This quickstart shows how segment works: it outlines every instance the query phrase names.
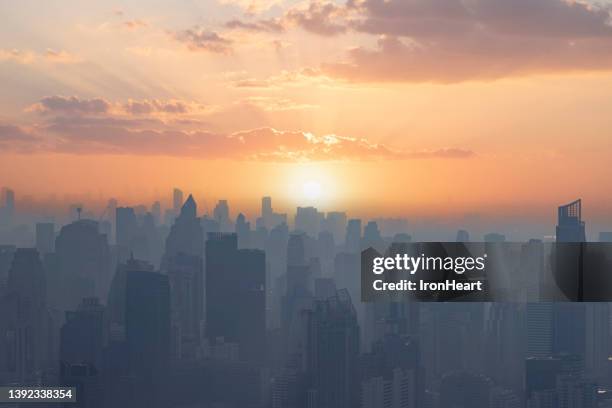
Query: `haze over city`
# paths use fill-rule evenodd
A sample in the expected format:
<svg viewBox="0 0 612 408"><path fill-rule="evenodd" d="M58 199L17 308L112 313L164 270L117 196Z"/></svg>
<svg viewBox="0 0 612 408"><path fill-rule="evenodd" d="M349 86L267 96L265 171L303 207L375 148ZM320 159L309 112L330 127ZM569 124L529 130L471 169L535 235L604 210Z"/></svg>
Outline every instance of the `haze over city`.
<svg viewBox="0 0 612 408"><path fill-rule="evenodd" d="M582 196L589 221L610 229L609 212L612 202L609 165L612 151L609 143L612 29L609 24L608 4L543 0L510 8L505 1L430 2L422 0L325 2L213 0L186 2L87 2L3 3L0 12L7 17L0 28L0 184L13 188L24 201L53 206L51 195L64 206L79 200L102 210L110 196L132 205L160 200L176 185L212 204L223 197L254 216L260 196L270 195L287 211L299 205L316 205L326 211L342 209L364 217L384 216L454 220L475 214L488 219L544 219L553 226L555 206ZM304 185L318 185L317 197L304 194Z"/></svg>

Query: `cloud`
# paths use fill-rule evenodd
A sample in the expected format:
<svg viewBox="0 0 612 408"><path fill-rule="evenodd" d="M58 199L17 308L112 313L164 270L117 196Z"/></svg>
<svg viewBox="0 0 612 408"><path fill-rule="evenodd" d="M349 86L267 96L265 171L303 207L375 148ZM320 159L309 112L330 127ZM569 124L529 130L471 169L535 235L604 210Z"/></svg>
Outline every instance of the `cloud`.
<svg viewBox="0 0 612 408"><path fill-rule="evenodd" d="M203 51L221 54L230 54L232 51L232 42L230 39L223 37L214 31L210 31L198 28L179 31L172 33L173 38L186 45L189 50L197 52Z"/></svg>
<svg viewBox="0 0 612 408"><path fill-rule="evenodd" d="M346 13L347 9L332 2L318 0L310 2L306 7L297 7L289 10L284 17L285 21L293 24L309 32L325 36L332 36L345 33L347 29L345 22Z"/></svg>
<svg viewBox="0 0 612 408"><path fill-rule="evenodd" d="M198 113L205 111L206 107L198 103L189 101L175 100L146 99L144 100L127 100L129 101L121 106L121 107L126 113L136 115L145 115L158 113L167 114L179 115L183 114Z"/></svg>
<svg viewBox="0 0 612 408"><path fill-rule="evenodd" d="M132 19L134 20L129 20L122 23L123 27L129 30L135 30L143 28L147 28L149 25L148 23L142 20L136 19Z"/></svg>
<svg viewBox="0 0 612 408"><path fill-rule="evenodd" d="M38 102L29 107L27 111L45 114L80 116L112 114L117 115L143 116L168 115L176 116L181 115L202 113L208 111L207 107L197 102L172 99L167 100L157 99L150 99L136 100L130 99L124 103L113 103L102 98L83 99L76 96L65 96L57 95L43 98Z"/></svg>
<svg viewBox="0 0 612 408"><path fill-rule="evenodd" d="M475 153L466 149L445 149L426 151L407 151L360 139L331 135L317 136L303 131L282 131L271 128L260 128L228 134L217 133L199 130L191 131L177 129L145 129L129 128L130 121L115 121L102 118L85 119L79 118L56 118L46 124L26 130L12 125L0 125L0 145L5 153L10 151L22 153L53 152L79 154L104 154L159 155L195 158L205 160L221 159L276 162L295 161L392 160L427 159L464 159L472 157Z"/></svg>
<svg viewBox="0 0 612 408"><path fill-rule="evenodd" d="M249 105L259 108L264 111L273 112L294 110L315 109L319 106L305 103L298 103L288 98L283 98L260 96L254 96L246 98L239 103Z"/></svg>
<svg viewBox="0 0 612 408"><path fill-rule="evenodd" d="M285 31L285 27L281 19L263 19L255 21L244 21L235 19L227 22L225 26L230 29L240 29L248 31L261 32L280 33Z"/></svg>
<svg viewBox="0 0 612 408"><path fill-rule="evenodd" d="M357 47L349 51L349 60L345 62L324 64L321 69L323 73L332 77L341 78L351 81L386 82L400 81L407 82L430 82L453 83L471 80L494 80L499 78L558 72L612 70L612 55L606 51L612 44L609 40L591 39L569 42L552 42L546 39L524 39L519 42L515 40L501 37L479 35L473 37L423 44L386 36L381 37L375 49Z"/></svg>
<svg viewBox="0 0 612 408"><path fill-rule="evenodd" d="M435 159L461 159L473 157L474 153L468 149L458 148L412 151L373 142L367 139L342 136L331 134L319 136L303 131L284 131L265 126L231 133L209 131L204 121L219 113L195 102L176 100L148 99L123 102L110 102L102 98L85 99L74 96L48 96L33 105L28 110L41 113L42 122L26 128L0 123L0 144L4 151L37 152L57 152L83 154L163 155L196 158L207 160L220 159L274 161L382 160ZM239 116L244 119L250 112L264 113L317 108L316 106L293 101L285 98L259 96L246 98L233 105L232 119Z"/></svg>
<svg viewBox="0 0 612 408"><path fill-rule="evenodd" d="M282 4L283 0L218 0L222 4L235 5L242 9L242 10L248 14L258 14L268 10L273 7Z"/></svg>
<svg viewBox="0 0 612 408"><path fill-rule="evenodd" d="M21 64L30 64L44 62L55 64L73 64L82 62L82 59L66 51L60 51L48 48L43 53L28 50L10 49L0 49L0 61L12 61Z"/></svg>
<svg viewBox="0 0 612 408"><path fill-rule="evenodd" d="M38 103L33 105L28 109L31 111L47 114L99 114L108 113L111 108L111 103L101 98L85 99L81 99L75 96L66 97L64 96L50 96L41 99Z"/></svg>
<svg viewBox="0 0 612 408"><path fill-rule="evenodd" d="M557 72L612 70L612 6L591 4L580 1L560 0L349 0L343 5L322 0L312 0L307 4L288 10L284 17L284 22L323 36L332 36L348 32L368 34L379 37L375 47L358 46L348 50L347 57L341 61L331 61L321 66L320 74L351 81L382 82L459 82L469 80L492 80L507 77Z"/></svg>

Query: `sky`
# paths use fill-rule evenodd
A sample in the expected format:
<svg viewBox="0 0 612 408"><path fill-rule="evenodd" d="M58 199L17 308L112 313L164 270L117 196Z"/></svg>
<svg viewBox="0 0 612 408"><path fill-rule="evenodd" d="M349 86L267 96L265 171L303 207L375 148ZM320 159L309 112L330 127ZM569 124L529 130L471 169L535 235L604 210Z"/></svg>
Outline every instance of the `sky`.
<svg viewBox="0 0 612 408"><path fill-rule="evenodd" d="M125 204L147 204L160 197L168 199L173 186L200 196L208 207L221 197L255 213L262 195L272 195L279 209L312 204L326 211L344 209L355 215L449 219L469 216L541 218L554 222L556 206L582 197L585 217L610 226L612 199L610 162L612 158L612 42L611 7L609 3L554 0L323 0L59 1L0 1L0 183L33 200L88 200L101 203L114 196Z"/></svg>

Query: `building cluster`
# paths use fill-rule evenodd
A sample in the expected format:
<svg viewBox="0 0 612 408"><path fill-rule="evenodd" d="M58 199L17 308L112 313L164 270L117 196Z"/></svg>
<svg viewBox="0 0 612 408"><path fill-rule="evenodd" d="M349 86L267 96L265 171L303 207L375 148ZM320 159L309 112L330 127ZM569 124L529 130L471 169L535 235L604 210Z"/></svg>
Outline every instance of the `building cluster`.
<svg viewBox="0 0 612 408"><path fill-rule="evenodd" d="M220 199L210 216L201 214L193 197L175 189L172 206L163 213L158 202L149 208L123 207L111 200L107 220L91 218L78 209L76 219L58 228L49 222L35 224L36 237L29 249L7 242L0 246L0 384L77 386L79 407L363 408L588 408L612 406L612 364L610 358L610 304L558 303L553 304L360 302L360 252L369 246L388 253L412 239L406 232L385 238L375 221L364 223L341 212L322 213L313 207L298 207L290 229L287 215L274 212L271 197L262 198L260 215L252 225L242 213L232 218L228 202ZM585 240L579 201L559 210L558 238L561 242ZM526 242L518 262L527 279L547 262L540 241ZM15 194L6 192L0 218L7 228L15 214ZM461 229L456 239L467 242L470 233ZM498 234L491 241L504 239Z"/></svg>

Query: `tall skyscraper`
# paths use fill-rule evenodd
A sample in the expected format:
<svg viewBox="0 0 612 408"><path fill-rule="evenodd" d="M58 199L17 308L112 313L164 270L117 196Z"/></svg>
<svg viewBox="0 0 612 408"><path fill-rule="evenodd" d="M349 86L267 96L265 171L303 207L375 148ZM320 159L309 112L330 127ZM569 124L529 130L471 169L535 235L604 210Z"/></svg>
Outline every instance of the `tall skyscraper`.
<svg viewBox="0 0 612 408"><path fill-rule="evenodd" d="M586 242L585 228L585 224L582 220L581 213L581 200L579 199L566 205L560 206L558 209L558 223L556 229L556 238L557 242Z"/></svg>
<svg viewBox="0 0 612 408"><path fill-rule="evenodd" d="M170 284L172 337L173 355L179 358L192 360L202 353L200 348L201 344L200 334L203 321L204 305L204 277L202 257L183 253L179 253L167 259L166 269Z"/></svg>
<svg viewBox="0 0 612 408"><path fill-rule="evenodd" d="M35 378L38 372L48 367L49 361L48 343L49 339L45 272L36 249L19 248L15 252L9 272L5 297L0 295L0 350L5 351L0 354L0 370L5 382L15 382L23 384Z"/></svg>
<svg viewBox="0 0 612 408"><path fill-rule="evenodd" d="M106 235L99 233L97 222L91 220L83 219L64 226L56 239L55 246L60 268L60 277L63 293L61 310L72 310L78 306L83 298L90 297L97 297L101 298L106 297L110 281L110 251Z"/></svg>
<svg viewBox="0 0 612 408"><path fill-rule="evenodd" d="M527 303L526 308L526 324L527 350L526 348L527 357L543 358L552 356L553 352L553 307L552 303Z"/></svg>
<svg viewBox="0 0 612 408"><path fill-rule="evenodd" d="M239 343L240 359L261 364L265 359L265 252L257 250L238 249L237 234L210 233L206 245L206 329L209 340L214 344L220 336L227 342Z"/></svg>
<svg viewBox="0 0 612 408"><path fill-rule="evenodd" d="M219 200L215 207L213 211L213 217L219 224L221 232L230 232L232 229L230 224L231 224L229 216L229 206L227 200Z"/></svg>
<svg viewBox="0 0 612 408"><path fill-rule="evenodd" d="M335 296L325 300L316 300L313 311L307 311L307 338L306 365L309 375L308 379L310 406L321 408L351 408L359 405L359 389L357 365L360 346L359 329L356 313L349 294L344 290L339 290Z"/></svg>
<svg viewBox="0 0 612 408"><path fill-rule="evenodd" d="M166 239L165 254L165 258L170 257L180 253L202 257L203 248L204 248L202 227L200 223L200 219L197 216L197 205L191 194L182 206L179 215L172 226L169 234Z"/></svg>
<svg viewBox="0 0 612 408"><path fill-rule="evenodd" d="M168 405L164 402L169 367L170 353L170 291L168 277L159 273L144 271L127 271L126 275L125 298L125 316L127 359L129 370L134 379L134 396L141 406L163 407Z"/></svg>
<svg viewBox="0 0 612 408"><path fill-rule="evenodd" d="M176 214L178 214L182 206L184 201L183 197L183 193L180 189L176 188L174 188L173 193L173 208Z"/></svg>

